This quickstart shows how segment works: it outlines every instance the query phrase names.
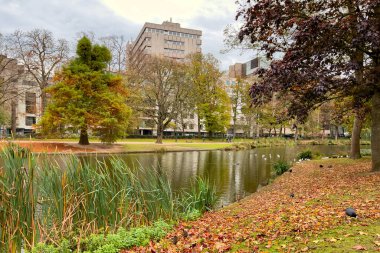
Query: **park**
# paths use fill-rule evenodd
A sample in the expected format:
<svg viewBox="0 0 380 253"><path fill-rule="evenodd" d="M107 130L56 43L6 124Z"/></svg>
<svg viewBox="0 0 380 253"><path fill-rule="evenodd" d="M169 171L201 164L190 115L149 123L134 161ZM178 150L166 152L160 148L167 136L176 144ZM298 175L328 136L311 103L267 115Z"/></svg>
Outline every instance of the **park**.
<svg viewBox="0 0 380 253"><path fill-rule="evenodd" d="M234 3L207 1L182 2L170 1L160 4L150 0L147 4L105 0L94 1L93 6L83 0L66 5L30 1L26 3L5 3L0 12L0 21L6 24L0 33L0 253L48 253L202 252L379 252L380 246L380 2L376 0L287 1L244 0ZM160 23L169 10L174 17ZM29 19L22 17L36 6ZM42 15L40 5L50 11Z"/></svg>

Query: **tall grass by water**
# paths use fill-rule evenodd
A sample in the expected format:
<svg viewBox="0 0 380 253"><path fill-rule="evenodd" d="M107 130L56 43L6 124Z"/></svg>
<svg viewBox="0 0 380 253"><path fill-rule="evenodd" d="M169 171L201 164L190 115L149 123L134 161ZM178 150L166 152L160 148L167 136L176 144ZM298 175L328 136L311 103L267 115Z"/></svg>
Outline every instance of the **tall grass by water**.
<svg viewBox="0 0 380 253"><path fill-rule="evenodd" d="M195 180L190 189L177 192L173 191L165 174L157 169L140 167L129 168L122 159L114 157L107 164L102 160L98 160L94 163L82 161L76 156L55 157L41 156L37 157L26 150L14 145L10 145L1 154L2 165L0 172L0 252L19 252L22 248L31 249L39 242L45 242L52 245L58 245L61 238L76 238L76 242L79 246L82 238L95 233L109 233L114 232L121 228L129 228L144 225L149 225L158 220L176 220L195 210L201 212L211 209L216 201L215 188L211 186L207 180L199 179Z"/></svg>

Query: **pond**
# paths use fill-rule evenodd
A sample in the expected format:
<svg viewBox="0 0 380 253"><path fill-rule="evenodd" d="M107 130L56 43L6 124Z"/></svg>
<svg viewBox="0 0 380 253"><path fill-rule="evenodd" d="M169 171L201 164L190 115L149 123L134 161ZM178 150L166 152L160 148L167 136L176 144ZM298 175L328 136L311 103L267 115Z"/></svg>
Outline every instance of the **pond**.
<svg viewBox="0 0 380 253"><path fill-rule="evenodd" d="M350 146L317 145L319 146L288 146L264 148L258 148L250 150L232 151L197 151L177 152L155 153L123 154L117 156L123 159L132 167L138 166L158 168L166 173L171 183L172 187L176 190L188 187L192 179L198 177L208 178L212 184L215 184L219 198L218 206L224 206L234 202L254 192L261 186L266 185L271 175L272 164L279 160L294 161L298 153L303 150L308 149L326 156L335 154L340 155L346 155L349 151ZM107 160L110 156L102 155L86 155L81 158L86 159L95 160L95 157Z"/></svg>

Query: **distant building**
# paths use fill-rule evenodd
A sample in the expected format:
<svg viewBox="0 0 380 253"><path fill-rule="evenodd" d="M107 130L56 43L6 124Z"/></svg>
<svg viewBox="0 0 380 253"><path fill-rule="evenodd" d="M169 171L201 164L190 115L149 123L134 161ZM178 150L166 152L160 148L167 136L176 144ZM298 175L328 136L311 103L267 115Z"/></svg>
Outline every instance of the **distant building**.
<svg viewBox="0 0 380 253"><path fill-rule="evenodd" d="M144 56L149 55L165 57L180 61L184 61L187 55L197 53L201 53L202 39L202 31L188 28L182 28L179 23L175 23L171 21L165 21L161 24L145 23L134 42L128 45L128 51L133 55L138 55L142 54ZM182 112L185 116L180 121L180 119L173 121L172 127L167 128L164 132L165 136L181 135L186 136L192 136L198 134L198 117L196 113L192 112ZM139 119L140 123L135 133L141 135L156 135L157 131L156 126L151 118L142 115ZM206 131L202 125L200 132L205 133ZM141 61L142 57L137 57L135 58Z"/></svg>
<svg viewBox="0 0 380 253"><path fill-rule="evenodd" d="M256 77L254 72L259 68L269 68L269 61L262 57L258 57L244 63L236 63L229 66L228 74L227 72L222 76L221 81L223 82L225 89L231 100L233 102L238 102L234 105L232 102L231 118L230 127L226 133L233 135L237 137L252 137L256 135L256 122L252 116L248 117L242 113L242 94L235 94L236 89L235 89L239 82L246 82L258 77ZM234 115L233 110L236 105L236 114L235 129L233 129L233 117Z"/></svg>
<svg viewBox="0 0 380 253"><path fill-rule="evenodd" d="M130 46L130 50L133 52L141 52L150 55L162 56L179 60L182 60L189 54L201 52L202 38L202 31L188 28L181 28L180 24L169 21L166 21L161 24L145 23L136 39Z"/></svg>
<svg viewBox="0 0 380 253"><path fill-rule="evenodd" d="M24 68L24 66L17 63L17 60L8 58L5 56L0 55L0 64L1 68L0 75L0 82L2 87L1 96L1 105L2 111L8 119L1 127L1 136L13 134L16 135L23 135L30 134L34 131L34 127L41 115L41 107L40 90L37 84ZM12 128L16 131L12 133Z"/></svg>
<svg viewBox="0 0 380 253"><path fill-rule="evenodd" d="M270 62L266 59L262 57L257 57L253 59L244 63L236 63L233 65L229 66L229 71L228 76L231 78L237 78L239 77L244 78L249 76L253 76L255 71L259 68L263 68L265 69L269 67Z"/></svg>

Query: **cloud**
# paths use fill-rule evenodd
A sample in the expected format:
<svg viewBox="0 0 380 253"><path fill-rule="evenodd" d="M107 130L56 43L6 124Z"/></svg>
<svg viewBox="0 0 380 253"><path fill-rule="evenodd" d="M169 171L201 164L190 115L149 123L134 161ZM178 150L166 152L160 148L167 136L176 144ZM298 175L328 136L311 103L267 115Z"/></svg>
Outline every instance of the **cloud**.
<svg viewBox="0 0 380 253"><path fill-rule="evenodd" d="M236 60L238 62L244 62L247 57L242 57L236 52L225 55L220 54L220 50L224 48L223 41L223 30L227 24L233 23L237 7L233 0L222 1L218 0L194 0L190 1L176 0L147 1L123 0L64 0L0 0L0 33L10 33L17 29L26 30L37 28L42 28L52 31L56 37L65 38L74 44L78 33L92 31L98 37L115 34L124 36L127 40L135 39L144 23L147 22L160 23L173 17L173 22L180 22L182 27L198 29L203 30L203 42L202 49L204 53L211 53L221 61L221 68L225 69Z"/></svg>
<svg viewBox="0 0 380 253"><path fill-rule="evenodd" d="M42 28L50 30L58 37L63 37L69 40L75 39L78 32L85 31L93 31L98 36L104 36L112 34L118 34L123 35L129 38L134 36L138 30L139 26L124 19L114 14L114 12L95 0L68 0L64 1L58 0L18 0L10 1L0 0L0 21L2 25L2 33L10 33L17 29L26 30L30 30L36 28Z"/></svg>

